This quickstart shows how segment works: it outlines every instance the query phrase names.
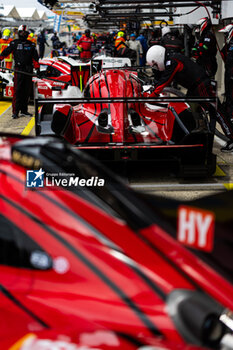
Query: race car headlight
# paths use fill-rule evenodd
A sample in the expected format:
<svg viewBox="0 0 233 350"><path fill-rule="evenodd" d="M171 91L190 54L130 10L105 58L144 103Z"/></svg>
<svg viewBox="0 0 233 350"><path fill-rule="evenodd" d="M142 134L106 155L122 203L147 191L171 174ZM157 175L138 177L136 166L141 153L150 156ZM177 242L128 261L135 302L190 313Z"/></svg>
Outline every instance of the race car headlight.
<svg viewBox="0 0 233 350"><path fill-rule="evenodd" d="M98 117L98 122L99 126L103 127L107 127L108 123L108 114L105 112L101 113L100 114Z"/></svg>
<svg viewBox="0 0 233 350"><path fill-rule="evenodd" d="M132 111L131 110L130 115L132 122L133 126L137 126L141 125L141 119L138 113L134 111Z"/></svg>
<svg viewBox="0 0 233 350"><path fill-rule="evenodd" d="M114 129L111 122L111 116L106 109L99 114L99 115L97 119L97 124L96 122L98 132L102 133L113 134L114 134Z"/></svg>

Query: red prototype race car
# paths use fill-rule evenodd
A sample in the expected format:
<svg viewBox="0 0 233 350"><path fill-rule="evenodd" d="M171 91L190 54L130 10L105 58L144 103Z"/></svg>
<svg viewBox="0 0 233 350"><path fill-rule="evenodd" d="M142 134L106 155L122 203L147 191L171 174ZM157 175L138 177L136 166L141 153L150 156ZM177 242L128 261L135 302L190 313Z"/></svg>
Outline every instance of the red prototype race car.
<svg viewBox="0 0 233 350"><path fill-rule="evenodd" d="M71 58L65 57L59 57L57 58L44 58L39 61L40 65L40 77L33 77L33 82L37 90L38 96L46 98L53 96L53 91L62 91L68 89L70 85L77 86L81 91L84 87L90 75L90 64L79 62ZM12 98L14 90L13 74L12 74L7 71L5 72L0 72L0 92L3 98L4 97ZM74 80L72 75L77 73L77 78ZM32 89L31 97L33 98L34 89Z"/></svg>
<svg viewBox="0 0 233 350"><path fill-rule="evenodd" d="M186 99L180 99L181 103L176 102L177 98L167 100L172 102L165 104L153 99L142 99L143 86L141 80L137 77L137 73L125 70L109 69L96 74L90 78L85 88L83 98L76 101L67 99L58 100L36 100L44 105L39 114L36 113L36 135L47 134L52 131L80 149L84 149L96 157L104 161L119 160L128 161L168 159L179 159L179 164L182 174L192 174L211 175L215 170L216 160L212 152L213 136L210 132L204 109L199 105L192 103L193 110ZM47 107L51 102L55 104L49 116L46 112ZM50 120L48 129L43 127L43 122Z"/></svg>
<svg viewBox="0 0 233 350"><path fill-rule="evenodd" d="M0 148L0 201L1 207L0 224L1 254L0 284L1 296L0 302L2 318L0 336L0 343L9 338L14 329L23 333L62 329L66 335L66 329L76 330L80 336L77 344L96 349L140 349L147 345L151 349L193 349L208 348L217 349L232 348L233 299L232 258L232 192L225 193L184 204L137 193L126 186L103 166L84 153L54 138L20 139L10 137L3 139ZM18 350L23 348L11 347Z"/></svg>

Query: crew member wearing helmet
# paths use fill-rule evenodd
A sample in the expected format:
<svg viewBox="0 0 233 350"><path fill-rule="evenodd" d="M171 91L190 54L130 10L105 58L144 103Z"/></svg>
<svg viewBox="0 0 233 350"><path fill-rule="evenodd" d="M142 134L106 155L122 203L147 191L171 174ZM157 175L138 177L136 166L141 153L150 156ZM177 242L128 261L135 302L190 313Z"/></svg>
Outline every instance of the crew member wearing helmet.
<svg viewBox="0 0 233 350"><path fill-rule="evenodd" d="M193 56L198 64L204 67L208 76L214 78L217 71L217 62L216 58L217 50L217 44L215 36L211 30L211 21L207 18L202 18L196 23L197 27L195 33L199 38L195 46L192 51L193 51Z"/></svg>
<svg viewBox="0 0 233 350"><path fill-rule="evenodd" d="M125 39L124 37L125 33L123 31L119 31L117 34L117 36L115 42L115 51L117 56L121 56L121 54L122 50L126 48L127 47L125 43Z"/></svg>
<svg viewBox="0 0 233 350"><path fill-rule="evenodd" d="M233 121L233 24L229 24L219 31L224 33L226 37L226 43L221 51L221 53L225 63L225 90L226 104L226 108L230 119L232 123Z"/></svg>
<svg viewBox="0 0 233 350"><path fill-rule="evenodd" d="M212 84L203 67L200 66L184 55L175 52L173 55L166 57L165 52L165 48L159 45L155 45L148 50L146 59L149 65L163 72L161 77L157 83L153 92L150 94L146 92L142 95L145 97L156 97L163 91L164 87L168 86L174 79L182 86L188 89L187 95L191 96L214 97L215 95ZM215 127L214 121L217 120L220 124L225 134L231 140L221 150L225 152L233 152L233 127L222 110L220 101L218 101L218 109L216 110L215 106L210 103L205 102L205 106L209 111L211 118L211 125Z"/></svg>
<svg viewBox="0 0 233 350"><path fill-rule="evenodd" d="M2 38L0 40L0 54L2 53L4 49L8 47L8 46L11 42L14 39L10 38L11 32L8 28L6 29L4 29ZM4 59L5 65L6 68L11 69L13 64L13 56L11 53L9 56Z"/></svg>
<svg viewBox="0 0 233 350"><path fill-rule="evenodd" d="M32 31L31 33L29 33L27 40L28 40L35 44L36 45L37 44L37 40L35 35Z"/></svg>
<svg viewBox="0 0 233 350"><path fill-rule="evenodd" d="M13 56L15 64L14 85L14 92L12 105L13 113L12 118L14 119L19 117L19 114L21 111L22 115L31 116L31 115L28 111L28 103L31 89L32 85L32 78L30 75L33 71L33 66L35 69L39 69L38 54L35 46L32 42L27 40L28 34L26 25L21 25L18 29L18 39L13 40L6 49L2 52L0 56L0 60L2 60L10 54L13 53ZM23 73L29 73L29 75Z"/></svg>
<svg viewBox="0 0 233 350"><path fill-rule="evenodd" d="M92 56L91 48L94 43L94 38L90 35L91 33L89 29L87 29L86 28L85 33L77 42L77 48L79 49L80 53L80 58L83 59L90 59Z"/></svg>

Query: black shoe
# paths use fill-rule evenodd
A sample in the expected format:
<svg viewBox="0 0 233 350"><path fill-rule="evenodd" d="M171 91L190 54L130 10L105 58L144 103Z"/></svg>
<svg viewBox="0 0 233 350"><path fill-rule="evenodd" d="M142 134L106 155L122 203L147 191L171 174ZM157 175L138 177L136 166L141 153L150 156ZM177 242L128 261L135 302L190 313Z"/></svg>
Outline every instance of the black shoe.
<svg viewBox="0 0 233 350"><path fill-rule="evenodd" d="M225 146L221 148L222 153L223 152L230 153L228 152L233 152L233 140L231 140L227 142Z"/></svg>
<svg viewBox="0 0 233 350"><path fill-rule="evenodd" d="M18 114L13 114L12 117L12 119L15 119L19 118Z"/></svg>
<svg viewBox="0 0 233 350"><path fill-rule="evenodd" d="M21 116L30 116L31 118L32 114L31 113L27 112L21 112Z"/></svg>

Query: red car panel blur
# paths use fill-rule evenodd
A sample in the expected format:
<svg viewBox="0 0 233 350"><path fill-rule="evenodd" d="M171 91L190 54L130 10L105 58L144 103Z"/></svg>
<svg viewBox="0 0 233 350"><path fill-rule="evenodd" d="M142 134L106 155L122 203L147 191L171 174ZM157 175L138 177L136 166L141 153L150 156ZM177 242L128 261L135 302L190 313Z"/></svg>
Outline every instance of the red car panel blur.
<svg viewBox="0 0 233 350"><path fill-rule="evenodd" d="M24 332L50 329L77 329L81 332L94 326L109 330L128 343L123 349L137 348L143 345L152 345L156 347L161 338L161 345L172 349L185 348L190 345L216 347L225 331L218 319L225 307L233 311L233 284L227 268L218 264L215 269L216 255L221 244L217 243L222 235L222 230L217 221L212 251L202 256L201 252L190 250L178 241L167 221L160 220L164 215L156 205L152 198L143 199L125 186L101 166L85 155L56 140L42 138L37 140L31 139L23 140L9 139L2 142L0 152L2 160L0 164L1 250L0 289L2 297L0 302L3 321L0 333L0 338L10 334L13 328L19 327ZM44 171L62 173L68 170L78 173L78 176L99 175L105 178L106 186L101 189L63 188L25 189L26 179L25 164L33 169L33 164L39 164ZM224 230L226 239L230 226L225 225ZM217 326L218 332L214 331Z"/></svg>

